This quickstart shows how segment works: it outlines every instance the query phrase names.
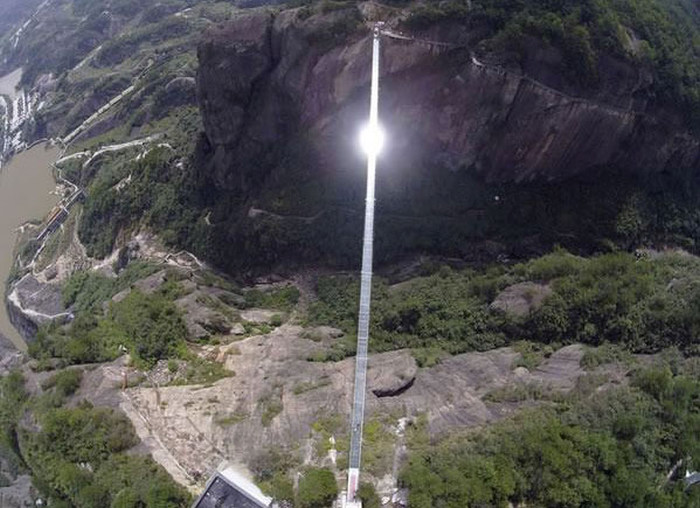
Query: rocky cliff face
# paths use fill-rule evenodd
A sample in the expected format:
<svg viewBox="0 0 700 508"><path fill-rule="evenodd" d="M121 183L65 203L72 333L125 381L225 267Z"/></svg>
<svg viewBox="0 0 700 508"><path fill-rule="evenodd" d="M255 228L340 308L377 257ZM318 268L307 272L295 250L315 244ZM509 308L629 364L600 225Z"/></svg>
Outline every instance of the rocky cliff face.
<svg viewBox="0 0 700 508"><path fill-rule="evenodd" d="M70 317L63 304L60 285L42 282L32 275L27 275L11 286L6 305L7 310L11 323L28 343L34 340L40 327L55 320L64 320Z"/></svg>
<svg viewBox="0 0 700 508"><path fill-rule="evenodd" d="M687 131L675 112L656 109L647 100L652 77L624 62L605 57L600 61L600 85L591 90L578 89L563 80L560 52L535 41L519 68L500 66L496 61L501 55L479 55L477 48L478 33L462 27L441 26L422 34L407 34L420 40L409 41L383 37L381 115L390 135L390 144L381 164L402 171L419 161L436 158L449 161L454 167L474 167L489 180L518 181L536 178L560 179L603 165L614 165L635 171L695 168L698 163L700 142ZM213 164L217 184L232 190L261 179L253 162L293 132L306 131L322 156L320 160L327 169L357 163L356 158L345 156L355 145L357 129L366 115L370 65L370 32L367 25L375 18L396 20L397 12L388 10L381 14L369 3L359 8L304 16L305 10L286 10L275 16L265 10L246 14L209 31L199 49L199 90L207 137L215 153Z"/></svg>
<svg viewBox="0 0 700 508"><path fill-rule="evenodd" d="M700 140L685 128L680 112L661 107L652 99L652 74L608 55L600 57L598 85L589 88L567 81L562 53L539 40L526 41L526 55L516 62L507 54L488 53L480 43L480 29L447 23L422 32L382 37L381 118L389 134L378 177L379 229L390 227L400 248L433 248L444 254L464 255L466 242L495 238L521 219L527 224L556 217L555 222L520 234L540 234L542 230L557 231L557 237L581 237L570 215L581 213L573 208L562 214L548 205L541 209L541 195L549 191L530 187L526 198L519 194L526 182L565 182L574 177L600 182L601 168L613 168L624 177L694 171L700 162ZM371 23L386 19L394 34L401 30L402 12L368 2L352 8L325 12L303 9L249 11L206 32L199 48L198 95L205 128L203 176L214 191L236 196L235 205L213 215L223 242L260 245L292 228L296 231L277 245L288 251L301 242L300 255L309 259L309 250L320 249L317 238L352 224L358 230L363 191L364 162L357 146L358 131L367 118L370 70ZM612 224L630 193L619 192L606 217L579 221ZM554 188L555 201L570 191ZM578 197L589 203L590 188ZM379 259L384 258L380 240Z"/></svg>

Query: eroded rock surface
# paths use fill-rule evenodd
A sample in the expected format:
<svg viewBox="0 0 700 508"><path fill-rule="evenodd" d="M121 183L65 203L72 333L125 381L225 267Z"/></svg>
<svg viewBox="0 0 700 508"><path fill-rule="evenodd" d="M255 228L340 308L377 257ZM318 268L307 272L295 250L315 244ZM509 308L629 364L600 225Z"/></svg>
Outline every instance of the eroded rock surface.
<svg viewBox="0 0 700 508"><path fill-rule="evenodd" d="M39 327L44 324L56 320L63 320L71 318L63 303L61 288L58 284L40 282L37 278L30 274L25 276L13 286L7 300L8 313L12 323L26 340L33 340Z"/></svg>
<svg viewBox="0 0 700 508"><path fill-rule="evenodd" d="M304 330L298 326L284 325L268 335L252 337L217 348L227 367L236 375L205 386L171 386L156 388L137 387L124 391L124 405L132 420L138 420L140 435L169 469L175 468L175 477L203 478L224 459L245 464L258 453L271 447L307 448L314 423L326 417L337 417L340 422L347 422L351 410L354 364L354 358L332 363L311 362L306 360L325 346L321 343L304 337ZM512 363L519 354L507 348L481 353L469 353L448 358L433 368L417 370L409 351L397 351L371 356L367 391L367 416L399 414L410 418L426 413L431 433L441 433L455 427L481 425L498 419L518 408L519 404L497 404L484 402L482 398L491 391L510 385L538 383L550 390L563 391L571 389L584 372L577 366L583 352L581 346L569 346L555 353L533 372L512 370ZM276 410L265 416L274 403ZM375 390L382 390L384 396L377 396Z"/></svg>
<svg viewBox="0 0 700 508"><path fill-rule="evenodd" d="M548 285L531 282L522 282L524 283L515 284L506 288L495 298L490 307L515 316L526 316L531 312L540 308L545 298L553 292Z"/></svg>
<svg viewBox="0 0 700 508"><path fill-rule="evenodd" d="M381 398L386 397L398 396L410 389L414 384L418 370L415 360L411 355L407 355L405 351L399 351L371 357L368 367L368 388L374 395Z"/></svg>
<svg viewBox="0 0 700 508"><path fill-rule="evenodd" d="M382 37L382 120L392 136L381 165L390 173L403 174L418 161L442 160L451 167L475 167L491 181L518 181L534 179L560 179L608 164L617 164L635 171L692 168L698 161L700 142L683 125L680 112L660 108L650 102L653 80L647 71L604 54L599 62L600 83L588 88L566 81L561 52L533 39L524 44L525 54L519 67L497 54L482 54L477 46L479 29L446 24L424 33L406 33L418 42ZM307 132L319 153L314 166L316 174L356 164L355 132L366 114L370 67L371 22L374 16L395 25L402 12L388 8L379 13L365 5L309 15L306 9L284 10L276 14L266 10L247 12L207 32L199 48L198 92L208 142L212 149L211 166L213 179L220 188L236 190L253 188L267 178L264 162L281 141L298 132Z"/></svg>

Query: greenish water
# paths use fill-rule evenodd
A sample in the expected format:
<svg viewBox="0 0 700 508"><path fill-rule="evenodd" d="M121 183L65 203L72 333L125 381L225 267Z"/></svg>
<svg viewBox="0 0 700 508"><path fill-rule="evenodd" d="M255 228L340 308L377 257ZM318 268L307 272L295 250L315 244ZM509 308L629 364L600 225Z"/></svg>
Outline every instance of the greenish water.
<svg viewBox="0 0 700 508"><path fill-rule="evenodd" d="M15 156L9 163L0 169L0 281L4 284L10 272L13 260L13 250L17 237L17 228L28 220L43 218L57 202L57 197L51 192L55 190L55 182L52 175L50 164L56 160L59 152L57 148L48 148L43 145L38 145ZM0 307L0 335L7 336L18 348L27 349L23 339L10 323L4 303Z"/></svg>

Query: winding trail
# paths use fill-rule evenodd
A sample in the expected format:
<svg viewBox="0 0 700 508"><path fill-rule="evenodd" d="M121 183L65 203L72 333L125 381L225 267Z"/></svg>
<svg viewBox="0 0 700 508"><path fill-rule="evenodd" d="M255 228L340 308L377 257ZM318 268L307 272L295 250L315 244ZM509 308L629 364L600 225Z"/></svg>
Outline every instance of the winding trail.
<svg viewBox="0 0 700 508"><path fill-rule="evenodd" d="M66 145L70 144L75 138L83 132L100 116L122 100L125 97L135 90L135 84L132 84L118 95L112 99L89 117L73 131L63 138L62 142Z"/></svg>
<svg viewBox="0 0 700 508"><path fill-rule="evenodd" d="M531 84L543 90L572 102L602 108L621 115L631 115L645 116L644 112L634 110L634 109L617 106L611 104L603 103L580 97L573 96L547 85L536 79L521 73L514 72L499 66L482 62L476 56L473 51L469 51L470 55L470 61L473 66L483 70L509 76ZM412 37L387 29L383 29L381 35L388 38L400 41L409 42L450 49L469 49L469 45L440 41L436 41Z"/></svg>
<svg viewBox="0 0 700 508"><path fill-rule="evenodd" d="M89 156L88 160L83 163L83 169L87 168L94 160L105 153L116 152L137 146L141 146L152 142L163 136L159 133L143 138L123 143L105 146L96 151ZM73 158L76 155L83 155L90 152L82 152L79 154L73 154ZM65 161L66 157L62 160Z"/></svg>

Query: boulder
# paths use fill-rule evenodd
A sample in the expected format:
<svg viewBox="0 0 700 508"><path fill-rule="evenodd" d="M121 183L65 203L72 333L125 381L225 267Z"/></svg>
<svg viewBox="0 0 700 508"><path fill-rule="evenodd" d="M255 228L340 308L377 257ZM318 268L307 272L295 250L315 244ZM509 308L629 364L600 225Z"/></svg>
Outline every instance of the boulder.
<svg viewBox="0 0 700 508"><path fill-rule="evenodd" d="M415 381L418 369L415 358L406 350L388 353L371 357L368 365L367 382L368 387L374 395L380 398L398 396L410 389Z"/></svg>
<svg viewBox="0 0 700 508"><path fill-rule="evenodd" d="M540 308L545 298L551 294L552 290L549 285L530 282L523 282L505 288L495 299L490 305L490 309L499 310L514 316L523 317Z"/></svg>

